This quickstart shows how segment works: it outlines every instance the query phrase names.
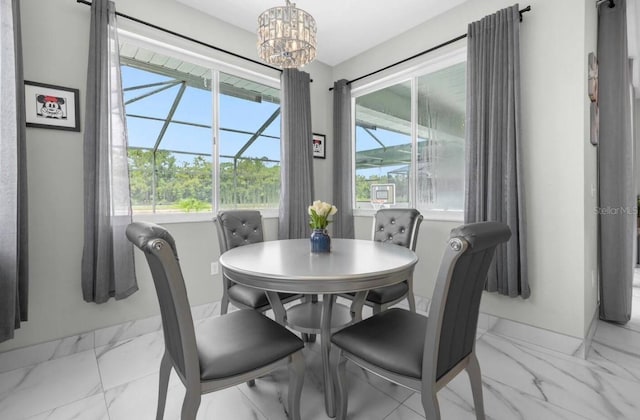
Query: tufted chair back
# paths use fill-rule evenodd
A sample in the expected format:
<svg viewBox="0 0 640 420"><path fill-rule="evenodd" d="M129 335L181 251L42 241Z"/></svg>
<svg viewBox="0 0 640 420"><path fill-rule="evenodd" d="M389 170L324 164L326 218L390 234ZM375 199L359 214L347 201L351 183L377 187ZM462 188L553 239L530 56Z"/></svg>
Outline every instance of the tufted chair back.
<svg viewBox="0 0 640 420"><path fill-rule="evenodd" d="M220 211L217 216L217 222L216 224L220 249L221 254L226 251L237 247L253 243L263 242L263 235L262 220L260 212L255 210L229 210L227 211Z"/></svg>
<svg viewBox="0 0 640 420"><path fill-rule="evenodd" d="M381 209L376 212L373 228L372 240L380 242L387 242L406 247L414 251L416 247L419 227L423 217L418 210L409 208L395 208L391 209Z"/></svg>

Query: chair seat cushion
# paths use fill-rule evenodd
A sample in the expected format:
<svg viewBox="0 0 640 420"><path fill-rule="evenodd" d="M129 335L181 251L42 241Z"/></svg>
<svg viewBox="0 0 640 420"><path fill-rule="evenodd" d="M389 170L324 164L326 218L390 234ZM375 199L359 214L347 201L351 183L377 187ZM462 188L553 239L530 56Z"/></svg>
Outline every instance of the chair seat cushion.
<svg viewBox="0 0 640 420"><path fill-rule="evenodd" d="M201 380L207 380L220 379L248 372L274 362L304 347L302 340L284 327L256 311L247 309L208 319L204 322L197 325L196 334Z"/></svg>
<svg viewBox="0 0 640 420"><path fill-rule="evenodd" d="M379 288L369 290L366 299L367 302L371 302L377 304L383 304L395 301L399 299L407 294L409 289L408 284L406 281L396 284ZM351 296L355 296L356 293L352 292L346 293Z"/></svg>
<svg viewBox="0 0 640 420"><path fill-rule="evenodd" d="M392 308L339 331L332 336L331 340L335 345L365 361L394 373L419 379L422 377L422 366L423 350L426 331L427 317L397 308Z"/></svg>
<svg viewBox="0 0 640 420"><path fill-rule="evenodd" d="M235 284L228 289L228 295L231 300L239 302L251 308L260 308L269 305L269 302L265 292L261 290L239 284ZM294 296L294 294L286 293L279 293L280 299L284 300Z"/></svg>
<svg viewBox="0 0 640 420"><path fill-rule="evenodd" d="M378 304L383 304L397 300L401 298L406 295L409 289L406 281L396 284L376 289L372 289L368 292L366 300Z"/></svg>

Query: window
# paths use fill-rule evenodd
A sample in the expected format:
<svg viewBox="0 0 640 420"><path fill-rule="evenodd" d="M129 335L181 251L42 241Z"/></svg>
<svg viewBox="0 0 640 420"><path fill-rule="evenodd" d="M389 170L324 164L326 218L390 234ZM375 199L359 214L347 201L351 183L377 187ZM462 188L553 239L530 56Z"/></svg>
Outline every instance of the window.
<svg viewBox="0 0 640 420"><path fill-rule="evenodd" d="M423 212L436 214L450 211L453 217L461 217L464 204L464 144L466 97L466 66L462 53L458 53L435 64L423 66L385 86L370 85L353 91L355 108L355 202L358 209L376 209L382 207L415 207Z"/></svg>
<svg viewBox="0 0 640 420"><path fill-rule="evenodd" d="M275 83L269 85L252 80L248 77L221 70L214 65L196 59L192 62L167 50L140 45L125 38L120 45L122 79L129 140L129 156L131 197L134 214L157 213L211 212L224 208L277 208L279 199L280 179L280 123L279 90Z"/></svg>

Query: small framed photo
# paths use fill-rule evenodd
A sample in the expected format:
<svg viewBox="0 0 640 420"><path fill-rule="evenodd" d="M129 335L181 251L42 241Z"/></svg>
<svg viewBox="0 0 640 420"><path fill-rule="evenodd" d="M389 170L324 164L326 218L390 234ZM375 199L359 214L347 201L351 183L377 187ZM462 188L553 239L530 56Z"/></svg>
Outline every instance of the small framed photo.
<svg viewBox="0 0 640 420"><path fill-rule="evenodd" d="M313 157L317 158L326 159L326 136L322 134L318 134L314 133L312 137L313 145Z"/></svg>
<svg viewBox="0 0 640 420"><path fill-rule="evenodd" d="M30 127L45 128L74 131L80 131L79 116L79 90L29 81L25 81L25 99L26 125Z"/></svg>

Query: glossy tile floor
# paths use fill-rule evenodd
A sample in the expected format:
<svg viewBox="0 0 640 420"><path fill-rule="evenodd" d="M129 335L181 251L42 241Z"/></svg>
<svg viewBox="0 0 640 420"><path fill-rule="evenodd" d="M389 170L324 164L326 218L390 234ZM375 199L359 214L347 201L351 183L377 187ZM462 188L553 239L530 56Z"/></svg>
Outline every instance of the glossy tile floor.
<svg viewBox="0 0 640 420"><path fill-rule="evenodd" d="M490 331L478 332L477 351L483 375L484 396L487 419L519 419L640 419L640 288L634 288L634 317L625 327L599 322L588 360L570 356L520 341L506 338ZM163 351L162 332L156 332L37 364L0 373L0 420L28 419L139 420L155 418L159 362ZM283 369L259 380L254 388L249 388L245 384L203 396L197 419L274 420L287 418L283 404L286 399L287 370ZM419 395L401 387L389 383L350 365L349 382L349 419L376 420L416 420L424 418ZM321 382L321 362L318 344L314 343L305 348L307 371L302 398L302 419L307 420L328 419L324 412ZM467 375L463 373L438 394L444 419L475 419ZM165 419L178 419L184 389L176 375L172 373Z"/></svg>

